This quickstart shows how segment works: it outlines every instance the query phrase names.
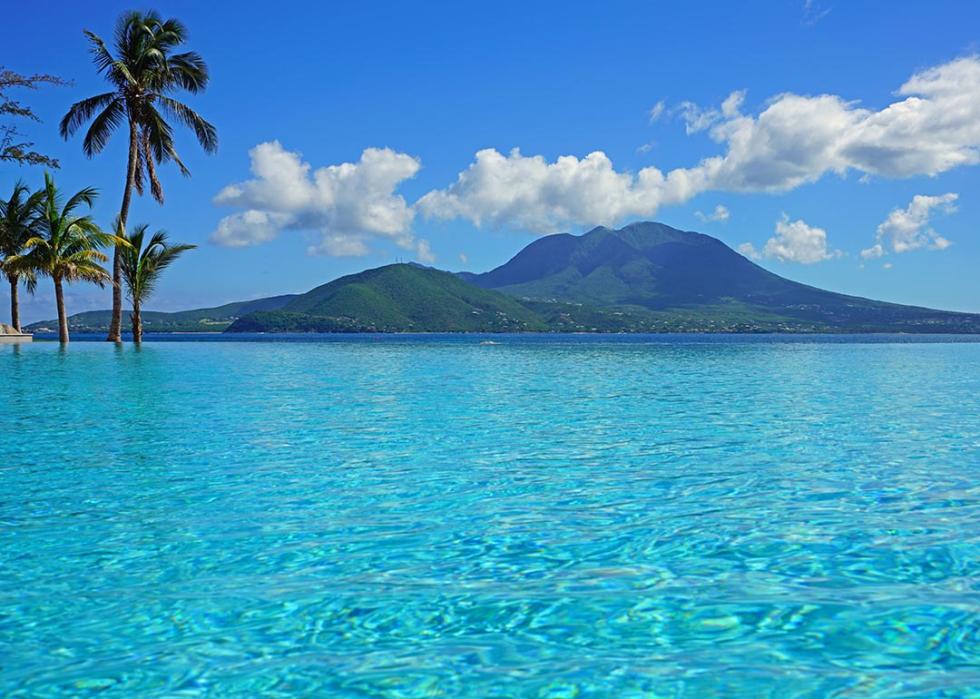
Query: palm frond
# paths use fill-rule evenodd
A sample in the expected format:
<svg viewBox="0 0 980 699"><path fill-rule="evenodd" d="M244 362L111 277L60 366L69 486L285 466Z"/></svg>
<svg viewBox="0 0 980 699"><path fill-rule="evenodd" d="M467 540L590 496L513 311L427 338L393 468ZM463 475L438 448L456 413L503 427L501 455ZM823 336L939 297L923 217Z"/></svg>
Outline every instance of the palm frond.
<svg viewBox="0 0 980 699"><path fill-rule="evenodd" d="M114 90L75 102L63 117L58 128L65 139L88 125L82 145L86 155L91 157L104 150L114 132L128 124L137 131L136 169L133 186L140 195L148 188L154 197L162 203L164 192L156 171L158 165L172 160L184 176L191 174L175 148L173 128L167 119L189 128L205 152L214 153L219 145L215 127L187 105L172 97L180 89L194 94L206 88L210 78L207 63L194 51L174 52L187 41L187 28L176 18L163 19L156 11L121 13L116 23L111 50L100 36L90 31L85 32L96 69L114 86Z"/></svg>
<svg viewBox="0 0 980 699"><path fill-rule="evenodd" d="M208 153L215 153L218 145L217 134L215 127L189 107L177 100L164 96L159 96L159 101L165 112L169 114L194 131L198 141L204 150Z"/></svg>
<svg viewBox="0 0 980 699"><path fill-rule="evenodd" d="M95 117L86 133L83 143L83 151L87 157L92 157L102 151L107 144L112 134L125 120L126 111L122 100L113 100Z"/></svg>
<svg viewBox="0 0 980 699"><path fill-rule="evenodd" d="M136 160L133 183L135 189L138 195L142 196L144 192L144 173L147 167L147 162L145 136L141 129L137 137Z"/></svg>
<svg viewBox="0 0 980 699"><path fill-rule="evenodd" d="M95 114L97 110L101 109L117 98L117 92L107 92L75 102L60 122L59 132L62 137L67 139Z"/></svg>
<svg viewBox="0 0 980 699"><path fill-rule="evenodd" d="M173 81L189 92L198 93L206 88L210 77L209 70L203 58L197 53L192 51L174 55L169 59L169 69Z"/></svg>
<svg viewBox="0 0 980 699"><path fill-rule="evenodd" d="M197 246L184 244L174 245L168 244L166 231L157 231L146 241L147 226L143 224L134 227L126 237L130 247L122 252L122 273L130 299L136 304L142 304L153 292L162 272L182 254Z"/></svg>
<svg viewBox="0 0 980 699"><path fill-rule="evenodd" d="M86 187L76 193L67 201L62 210L62 217L66 217L82 203L86 204L90 209L98 196L98 189L91 187Z"/></svg>
<svg viewBox="0 0 980 699"><path fill-rule="evenodd" d="M156 201L162 204L164 200L164 192L156 171L156 160L153 156L151 149L150 140L148 135L144 130L143 139L143 155L142 159L144 163L147 177L149 181L152 195Z"/></svg>

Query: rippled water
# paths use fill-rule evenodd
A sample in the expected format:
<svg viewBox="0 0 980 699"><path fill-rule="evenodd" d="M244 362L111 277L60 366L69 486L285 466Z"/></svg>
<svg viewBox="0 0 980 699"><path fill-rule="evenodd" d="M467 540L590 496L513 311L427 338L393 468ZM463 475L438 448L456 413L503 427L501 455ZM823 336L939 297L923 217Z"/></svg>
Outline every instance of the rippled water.
<svg viewBox="0 0 980 699"><path fill-rule="evenodd" d="M961 696L980 693L980 344L872 344L833 342L540 339L496 338L497 346L466 338L353 339L319 343L155 343L138 351L96 343L0 347L0 696L677 697Z"/></svg>

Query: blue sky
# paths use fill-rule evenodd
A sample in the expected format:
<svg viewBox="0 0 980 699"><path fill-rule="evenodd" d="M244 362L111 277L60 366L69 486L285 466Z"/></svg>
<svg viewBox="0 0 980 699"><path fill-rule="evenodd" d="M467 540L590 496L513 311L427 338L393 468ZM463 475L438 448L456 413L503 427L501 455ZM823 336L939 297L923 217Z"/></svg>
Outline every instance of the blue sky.
<svg viewBox="0 0 980 699"><path fill-rule="evenodd" d="M219 128L219 152L207 157L186 133L178 133L178 149L194 175L186 180L170 167L162 174L167 200L162 208L147 197L136 202L129 218L201 246L169 270L151 308L174 310L307 289L343 274L394 261L419 259L446 269L486 270L504 262L537 235L647 219L715 235L779 274L824 288L904 303L980 312L980 167L980 6L972 2L891 3L786 0L767 3L270 3L242 0L232 12L216 3L160 2L155 9L183 20L191 32L188 46L205 56L213 75L208 91L185 99ZM108 226L118 207L124 171L124 138L118 136L97 160L83 157L80 136L64 143L56 134L57 122L71 102L107 89L89 61L83 28L110 38L115 19L130 4L37 2L8 7L0 34L4 64L15 71L56 73L75 84L24 95L46 121L29 130L38 147L63 161L56 178L64 189L99 186L98 218ZM69 312L108 307L108 292L80 284L68 295ZM54 316L53 296L43 283L36 298L24 300L27 321ZM41 169L0 165L0 189L5 195L17 177L40 183Z"/></svg>

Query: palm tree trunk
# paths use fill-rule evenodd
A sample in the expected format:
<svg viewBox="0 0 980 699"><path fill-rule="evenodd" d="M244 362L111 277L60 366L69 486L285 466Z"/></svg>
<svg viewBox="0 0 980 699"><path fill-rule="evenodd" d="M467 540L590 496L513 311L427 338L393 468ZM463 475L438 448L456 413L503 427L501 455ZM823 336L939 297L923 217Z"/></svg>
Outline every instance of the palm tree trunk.
<svg viewBox="0 0 980 699"><path fill-rule="evenodd" d="M141 310L139 302L134 302L131 316L133 337L133 343L140 344L142 340L142 331Z"/></svg>
<svg viewBox="0 0 980 699"><path fill-rule="evenodd" d="M117 245L114 250L113 267L112 313L107 341L116 342L121 342L122 304L122 280L121 267L122 263L121 248ZM126 182L119 217L120 229L124 232L126 228L137 162L137 154L138 142L136 125L131 119L129 123L129 149Z"/></svg>
<svg viewBox="0 0 980 699"><path fill-rule="evenodd" d="M59 340L62 345L69 343L69 335L67 317L65 309L64 299L61 278L56 276L54 279L55 292L59 326Z"/></svg>
<svg viewBox="0 0 980 699"><path fill-rule="evenodd" d="M18 298L19 280L17 275L11 274L8 278L10 285L11 322L11 324L18 333L22 332L19 317L19 303Z"/></svg>

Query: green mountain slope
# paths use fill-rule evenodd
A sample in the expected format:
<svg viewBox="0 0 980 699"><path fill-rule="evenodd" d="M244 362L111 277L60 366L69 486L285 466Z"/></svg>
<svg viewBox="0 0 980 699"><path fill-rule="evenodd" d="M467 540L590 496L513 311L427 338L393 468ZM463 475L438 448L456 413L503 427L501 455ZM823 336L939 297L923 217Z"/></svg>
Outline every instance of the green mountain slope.
<svg viewBox="0 0 980 699"><path fill-rule="evenodd" d="M466 283L454 274L411 264L394 264L339 278L294 298L277 312L257 313L243 317L229 327L228 332L349 331L405 332L418 331L469 332L495 332L547 330L548 326L538 315L513 298Z"/></svg>
<svg viewBox="0 0 980 699"><path fill-rule="evenodd" d="M616 309L644 318L689 328L876 332L889 331L918 332L980 332L980 315L949 312L882 302L825 291L789 280L765 270L710 236L674 229L661 223L636 223L617 230L599 227L580 237L561 233L534 241L504 265L484 274L465 274L460 277L480 287L499 291L527 301L576 303L599 308Z"/></svg>
<svg viewBox="0 0 980 699"><path fill-rule="evenodd" d="M255 312L278 310L293 299L296 295L283 295L279 296L230 303L217 307L174 312L142 311L145 332L211 332L224 331L236 318ZM107 332L112 312L105 310L83 312L69 316L69 329L75 332ZM28 332L40 332L57 329L57 320L48 320L30 324L24 329ZM128 330L128 314L124 313L124 330Z"/></svg>
<svg viewBox="0 0 980 699"><path fill-rule="evenodd" d="M763 269L710 236L677 230L659 223L636 223L617 230L599 227L581 236L559 234L535 240L502 266L483 274L453 274L413 264L394 264L339 278L299 296L281 296L175 313L144 312L147 331L312 332L510 332L533 331L590 332L914 332L980 333L980 314L956 313L888 303L829 292L792 281ZM104 331L108 325L109 311L81 313L69 318L72 331ZM54 320L28 326L29 332L57 326Z"/></svg>

